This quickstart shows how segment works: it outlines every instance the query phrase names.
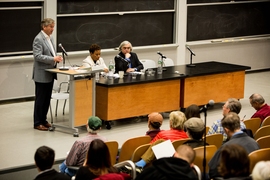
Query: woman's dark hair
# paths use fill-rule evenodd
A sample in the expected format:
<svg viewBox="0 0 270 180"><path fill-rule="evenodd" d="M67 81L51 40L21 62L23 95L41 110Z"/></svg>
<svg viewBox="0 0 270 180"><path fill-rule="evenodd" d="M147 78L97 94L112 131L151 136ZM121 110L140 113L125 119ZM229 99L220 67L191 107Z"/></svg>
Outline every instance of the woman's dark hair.
<svg viewBox="0 0 270 180"><path fill-rule="evenodd" d="M200 118L200 109L197 105L193 104L189 106L188 106L185 111L185 115L187 119L187 120L193 117L197 117Z"/></svg>
<svg viewBox="0 0 270 180"><path fill-rule="evenodd" d="M250 162L247 151L241 146L237 144L230 144L232 145L227 145L222 148L221 150L220 165L218 168L219 173L225 178L238 177L245 177L250 175L250 171L249 170L250 166Z"/></svg>
<svg viewBox="0 0 270 180"><path fill-rule="evenodd" d="M106 170L109 172L117 172L117 170L112 167L109 151L108 147L107 146L103 141L99 139L94 139L90 144L89 149L86 156L86 166L88 166L89 167L91 172L98 176L101 175L102 170Z"/></svg>

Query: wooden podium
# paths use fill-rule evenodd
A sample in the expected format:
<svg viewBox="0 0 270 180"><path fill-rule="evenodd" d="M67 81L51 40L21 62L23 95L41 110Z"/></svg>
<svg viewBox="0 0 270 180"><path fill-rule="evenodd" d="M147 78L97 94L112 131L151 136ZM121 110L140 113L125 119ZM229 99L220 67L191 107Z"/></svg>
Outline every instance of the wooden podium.
<svg viewBox="0 0 270 180"><path fill-rule="evenodd" d="M63 71L58 69L47 69L47 71L60 74L69 75L70 79L69 84L69 113L68 126L60 124L52 123L53 129L52 127L52 132L56 127L65 128L71 130L75 130L74 137L78 137L79 135L78 128L75 127L77 127L86 125L87 121L87 119L91 116L95 116L96 92L95 72L99 72L103 70L92 71L86 72L79 72L75 70L71 70L73 69Z"/></svg>

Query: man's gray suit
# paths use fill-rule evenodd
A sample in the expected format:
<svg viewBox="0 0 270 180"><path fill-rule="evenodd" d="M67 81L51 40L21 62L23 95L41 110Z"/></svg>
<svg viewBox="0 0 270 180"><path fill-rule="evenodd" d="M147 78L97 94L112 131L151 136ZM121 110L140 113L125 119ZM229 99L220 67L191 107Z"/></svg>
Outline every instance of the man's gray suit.
<svg viewBox="0 0 270 180"><path fill-rule="evenodd" d="M35 38L33 42L33 49L34 61L32 78L35 82L35 92L36 98L35 96L34 115L34 127L47 124L47 113L49 108L52 90L54 79L56 79L56 74L51 73L44 70L46 69L55 68L54 54L50 47L50 46L46 38L42 32L40 32ZM51 37L50 38L53 45L53 41ZM54 52L56 52L55 49L54 47Z"/></svg>

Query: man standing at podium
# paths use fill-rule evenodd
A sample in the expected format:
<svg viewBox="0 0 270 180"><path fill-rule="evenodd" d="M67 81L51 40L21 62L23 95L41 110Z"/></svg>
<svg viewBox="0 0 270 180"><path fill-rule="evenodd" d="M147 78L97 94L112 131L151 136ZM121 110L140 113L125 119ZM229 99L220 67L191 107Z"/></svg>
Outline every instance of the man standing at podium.
<svg viewBox="0 0 270 180"><path fill-rule="evenodd" d="M51 35L53 32L55 24L54 20L50 18L45 18L41 23L41 30L35 38L33 42L33 53L34 59L32 79L35 81L35 93L34 116L34 129L43 131L47 131L50 126L52 125L47 122L47 113L49 108L54 79L56 79L56 74L50 73L44 69L48 69L55 68L57 63L62 62L62 57L56 55L56 51Z"/></svg>

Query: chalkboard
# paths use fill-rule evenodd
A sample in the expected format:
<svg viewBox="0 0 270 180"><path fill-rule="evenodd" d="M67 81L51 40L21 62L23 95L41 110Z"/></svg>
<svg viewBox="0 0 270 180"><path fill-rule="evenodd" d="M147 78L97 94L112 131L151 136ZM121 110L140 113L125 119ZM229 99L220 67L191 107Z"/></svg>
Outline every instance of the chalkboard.
<svg viewBox="0 0 270 180"><path fill-rule="evenodd" d="M246 3L237 3L214 5L188 6L187 13L187 41L192 41L225 38L237 37L246 36L252 36L270 34L270 2L248 2Z"/></svg>
<svg viewBox="0 0 270 180"><path fill-rule="evenodd" d="M57 14L62 14L83 13L89 13L108 12L129 11L140 11L155 10L174 9L174 0L91 0L93 1L85 0L58 0L57 3Z"/></svg>
<svg viewBox="0 0 270 180"><path fill-rule="evenodd" d="M40 30L41 15L42 10L41 3L17 3L19 2L13 3L4 3L0 2L0 8L1 6L0 15L0 25L1 29L0 38L1 43L0 44L0 57L13 55L16 54L30 54L32 51L32 43L34 38ZM9 9L9 7L13 7L15 9ZM19 9L24 8L26 9Z"/></svg>
<svg viewBox="0 0 270 180"><path fill-rule="evenodd" d="M90 44L95 43L99 44L103 49L108 48L113 48L118 47L123 40L127 40L131 42L133 46L159 45L160 44L173 44L174 22L175 12L167 12L165 13L144 13L134 14L116 15L84 16L62 17L57 17L57 42L63 44L66 51L75 51L88 50Z"/></svg>

